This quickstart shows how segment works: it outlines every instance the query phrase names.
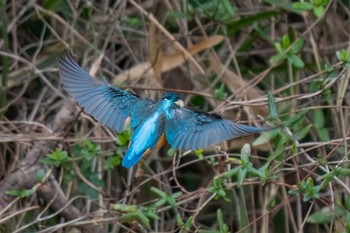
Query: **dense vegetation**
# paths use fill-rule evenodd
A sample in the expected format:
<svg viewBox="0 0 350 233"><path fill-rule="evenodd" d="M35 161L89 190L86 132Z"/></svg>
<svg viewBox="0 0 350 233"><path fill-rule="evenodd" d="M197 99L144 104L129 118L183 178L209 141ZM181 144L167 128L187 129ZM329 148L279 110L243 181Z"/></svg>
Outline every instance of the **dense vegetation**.
<svg viewBox="0 0 350 233"><path fill-rule="evenodd" d="M350 232L350 176L348 143L349 137L349 71L350 0L282 0L200 0L170 1L166 0L134 1L76 1L58 0L26 1L22 0L10 1L0 0L0 67L1 77L0 102L0 232L228 232ZM132 132L128 130L118 135L101 126L83 111L61 87L57 71L57 57L68 48L72 50L80 64L92 74L143 97L159 99L166 90L176 90L190 108L221 114L226 118L246 124L276 128L263 134L231 140L220 145L191 152L177 151L167 146L149 156L132 169L125 169L119 164L127 149Z"/></svg>

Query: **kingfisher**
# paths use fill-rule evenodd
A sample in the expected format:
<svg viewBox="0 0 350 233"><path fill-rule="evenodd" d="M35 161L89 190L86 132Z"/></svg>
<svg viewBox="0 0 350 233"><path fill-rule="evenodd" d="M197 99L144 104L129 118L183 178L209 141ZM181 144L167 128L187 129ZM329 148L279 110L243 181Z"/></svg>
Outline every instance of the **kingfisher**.
<svg viewBox="0 0 350 233"><path fill-rule="evenodd" d="M203 112L195 111L185 107L183 102L177 93L169 92L164 94L161 100L157 101L149 99L144 99L134 94L111 85L106 81L99 80L89 75L77 62L71 52L66 52L60 56L58 60L59 76L64 89L84 108L84 111L92 116L101 124L115 132L119 133L123 131L126 125L127 119L130 118L130 127L133 131L128 150L122 160L122 166L130 168L140 161L144 157L148 155L153 151L162 148L167 141L172 148L182 150L194 150L207 147L211 145L220 143L226 140L250 134L260 133L266 129L236 123L223 118L216 114L211 114Z"/></svg>

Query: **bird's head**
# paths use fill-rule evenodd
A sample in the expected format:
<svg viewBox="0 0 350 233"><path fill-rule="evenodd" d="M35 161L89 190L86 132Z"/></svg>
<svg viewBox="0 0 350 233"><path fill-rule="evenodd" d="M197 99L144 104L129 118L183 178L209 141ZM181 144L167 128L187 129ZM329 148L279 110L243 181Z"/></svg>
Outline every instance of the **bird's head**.
<svg viewBox="0 0 350 233"><path fill-rule="evenodd" d="M169 100L176 104L177 106L182 107L184 106L184 102L182 101L177 93L169 92L168 92L164 94L162 99L165 100Z"/></svg>

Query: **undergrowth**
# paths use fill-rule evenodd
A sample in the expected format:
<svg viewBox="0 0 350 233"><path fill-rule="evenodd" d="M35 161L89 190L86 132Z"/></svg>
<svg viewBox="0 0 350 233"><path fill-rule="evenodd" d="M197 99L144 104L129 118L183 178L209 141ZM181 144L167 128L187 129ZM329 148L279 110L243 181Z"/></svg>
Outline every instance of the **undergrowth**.
<svg viewBox="0 0 350 233"><path fill-rule="evenodd" d="M350 176L348 143L349 137L349 70L350 66L349 39L350 0L260 1L198 0L176 1L33 1L2 1L0 3L0 62L1 78L0 101L0 232L211 232L350 232ZM172 90L180 93L187 106L202 111L218 113L231 120L246 124L272 128L262 134L228 141L222 144L195 151L175 151L169 145L149 156L132 169L121 168L121 161L127 149L132 133L130 128L118 135L101 126L78 106L61 87L57 71L57 57L68 48L73 51L82 67L96 76L146 98L159 99L165 91Z"/></svg>

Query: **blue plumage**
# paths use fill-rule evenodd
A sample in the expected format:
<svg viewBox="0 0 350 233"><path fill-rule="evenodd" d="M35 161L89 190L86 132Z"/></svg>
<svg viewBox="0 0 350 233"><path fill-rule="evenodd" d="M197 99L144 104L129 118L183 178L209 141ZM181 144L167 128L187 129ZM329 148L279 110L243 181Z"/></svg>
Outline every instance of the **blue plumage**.
<svg viewBox="0 0 350 233"><path fill-rule="evenodd" d="M239 124L226 120L215 114L211 114L193 111L183 107L183 102L176 93L165 93L162 100L157 102L153 100L146 99L142 99L131 93L112 86L105 82L99 81L91 76L79 66L72 54L67 52L59 58L59 74L63 87L71 96L75 97L78 103L99 122L105 126L117 132L123 131L127 118L131 117L131 127L134 131L129 148L122 162L123 166L129 168L133 166L143 157L148 155L153 150L162 147L166 140L173 148L185 150L190 150L202 148L233 138L249 134L258 133L266 129Z"/></svg>

